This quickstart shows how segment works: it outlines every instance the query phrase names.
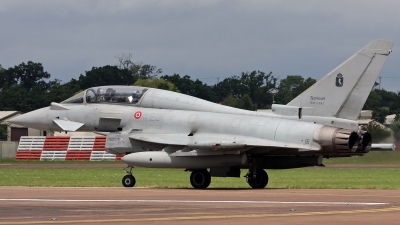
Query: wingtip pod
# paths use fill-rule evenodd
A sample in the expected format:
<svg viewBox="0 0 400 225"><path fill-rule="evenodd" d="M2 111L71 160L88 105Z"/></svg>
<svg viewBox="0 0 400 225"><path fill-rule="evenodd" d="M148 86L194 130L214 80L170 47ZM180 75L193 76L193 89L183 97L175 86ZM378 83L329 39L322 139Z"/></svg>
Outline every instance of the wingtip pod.
<svg viewBox="0 0 400 225"><path fill-rule="evenodd" d="M386 40L374 40L365 46L348 59L326 75L312 86L287 104L290 106L305 107L313 107L314 109L309 116L315 116L334 117L352 120L356 120L385 62L387 57L392 51L393 43Z"/></svg>

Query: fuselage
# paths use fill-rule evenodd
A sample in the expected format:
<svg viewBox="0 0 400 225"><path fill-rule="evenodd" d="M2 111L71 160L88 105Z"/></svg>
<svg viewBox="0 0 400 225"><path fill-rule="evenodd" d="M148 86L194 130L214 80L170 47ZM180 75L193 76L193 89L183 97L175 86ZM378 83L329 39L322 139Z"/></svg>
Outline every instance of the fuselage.
<svg viewBox="0 0 400 225"><path fill-rule="evenodd" d="M152 141L139 140L129 137L136 134L171 134L179 137L208 135L209 137L202 137L201 141L207 141L210 136L215 135L219 141L226 141L246 143L246 147L239 149L241 155L249 150L260 154L276 150L275 154L279 155L289 151L289 154L313 154L322 149L318 155L336 153L335 138L339 135L346 143L347 147L355 143L348 144L351 134L358 130L358 122L339 118L323 117L314 117L300 114L303 110L299 108L277 105L273 105L273 113L264 113L238 109L213 103L190 96L178 93L163 90L129 86L103 86L88 89L75 95L61 103L54 103L49 107L36 110L18 117L13 121L26 126L43 130L60 131L83 131L96 132L107 136L106 146L113 154L128 153L149 150L161 150L169 145ZM348 130L343 136L337 134L339 128ZM278 151L282 147L286 151ZM183 143L184 146L191 143Z"/></svg>
<svg viewBox="0 0 400 225"><path fill-rule="evenodd" d="M69 110L51 110L50 106L30 113L34 122L31 126L39 129L57 131L64 131L54 120L72 121L85 124L76 131L89 131L107 134L107 147L113 154L128 153L149 150L160 150L168 145L156 144L149 144L144 141L130 140L129 136L136 134L173 134L185 136L217 135L221 141L232 140L243 143L255 143L260 154L279 148L290 148L302 154L322 155L331 150L332 146L336 144L332 142L337 132L335 128L315 123L311 123L298 120L285 119L265 116L256 116L180 110L143 108L123 105L95 104L63 104ZM269 140L268 147L263 148L262 140ZM243 152L251 149L252 145L239 149ZM117 143L113 142L116 138L123 141ZM324 151L317 152L327 146ZM273 143L282 143L277 146Z"/></svg>

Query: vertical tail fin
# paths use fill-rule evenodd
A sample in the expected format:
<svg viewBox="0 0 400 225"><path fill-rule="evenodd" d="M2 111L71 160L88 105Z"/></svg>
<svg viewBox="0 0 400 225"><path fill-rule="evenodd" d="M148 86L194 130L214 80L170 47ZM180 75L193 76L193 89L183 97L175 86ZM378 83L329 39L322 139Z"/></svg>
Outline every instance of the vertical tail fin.
<svg viewBox="0 0 400 225"><path fill-rule="evenodd" d="M356 120L384 64L388 55L390 54L393 43L385 40L374 40L352 56L305 91L286 105L301 107L309 107L310 116L318 116L335 117L347 119Z"/></svg>

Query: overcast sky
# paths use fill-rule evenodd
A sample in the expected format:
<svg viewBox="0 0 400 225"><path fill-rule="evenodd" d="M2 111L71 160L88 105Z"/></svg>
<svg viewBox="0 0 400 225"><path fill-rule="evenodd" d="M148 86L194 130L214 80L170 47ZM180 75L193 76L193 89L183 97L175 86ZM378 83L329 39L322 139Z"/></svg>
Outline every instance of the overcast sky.
<svg viewBox="0 0 400 225"><path fill-rule="evenodd" d="M52 0L34 1L0 0L0 63L5 69L27 61L40 62L51 75L51 79L61 79L64 83L95 67L118 64L115 56L124 53L132 53L134 62L141 62L154 65L163 70L163 75L176 73L197 78L209 84L215 84L218 76L221 79L247 71L260 70L266 72L272 71L275 77L284 78L288 75L300 75L319 79L371 41L375 39L385 39L395 43L394 49L381 72L383 88L393 91L400 91L400 39L400 1L394 0L346 0L342 1L304 0L283 1L279 0L257 1L212 0L194 1L185 0L101 1L56 1Z"/></svg>

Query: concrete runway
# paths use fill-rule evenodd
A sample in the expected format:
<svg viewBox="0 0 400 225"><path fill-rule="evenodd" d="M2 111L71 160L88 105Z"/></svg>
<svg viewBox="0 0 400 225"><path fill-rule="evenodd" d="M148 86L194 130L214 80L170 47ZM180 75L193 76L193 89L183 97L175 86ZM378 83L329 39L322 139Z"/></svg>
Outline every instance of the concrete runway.
<svg viewBox="0 0 400 225"><path fill-rule="evenodd" d="M24 187L0 187L0 224L136 224L231 224L364 224L400 224L400 190L375 190L289 189L208 189L204 190L186 189L112 188L78 188Z"/></svg>

